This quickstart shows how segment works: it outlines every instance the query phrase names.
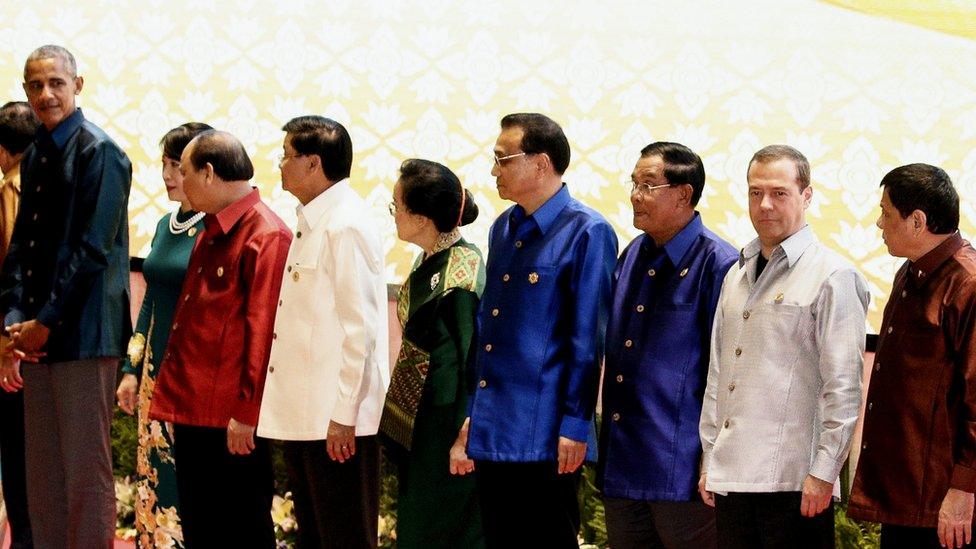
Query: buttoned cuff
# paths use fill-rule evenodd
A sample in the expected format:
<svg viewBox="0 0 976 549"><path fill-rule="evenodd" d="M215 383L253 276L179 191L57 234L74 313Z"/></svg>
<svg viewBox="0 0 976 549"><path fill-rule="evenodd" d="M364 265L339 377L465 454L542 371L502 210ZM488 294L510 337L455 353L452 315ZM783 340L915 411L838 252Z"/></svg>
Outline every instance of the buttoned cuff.
<svg viewBox="0 0 976 549"><path fill-rule="evenodd" d="M46 304L39 312L36 318L41 324L50 329L54 327L57 322L60 315L55 308L49 304Z"/></svg>
<svg viewBox="0 0 976 549"><path fill-rule="evenodd" d="M359 404L355 402L349 402L339 399L336 404L333 410L331 420L339 424L346 426L356 426Z"/></svg>
<svg viewBox="0 0 976 549"><path fill-rule="evenodd" d="M590 429L590 421L570 416L563 416L560 423L559 435L566 438L579 442L587 442Z"/></svg>
<svg viewBox="0 0 976 549"><path fill-rule="evenodd" d="M956 464L953 468L950 483L950 487L966 492L972 493L976 492L976 469L966 466Z"/></svg>
<svg viewBox="0 0 976 549"><path fill-rule="evenodd" d="M241 423L251 426L256 426L258 422L260 407L260 401L256 402L244 401L238 401L230 417Z"/></svg>
<svg viewBox="0 0 976 549"><path fill-rule="evenodd" d="M845 463L846 459L839 462L825 455L818 453L815 458L813 463L809 471L809 475L826 482L833 484L837 479Z"/></svg>

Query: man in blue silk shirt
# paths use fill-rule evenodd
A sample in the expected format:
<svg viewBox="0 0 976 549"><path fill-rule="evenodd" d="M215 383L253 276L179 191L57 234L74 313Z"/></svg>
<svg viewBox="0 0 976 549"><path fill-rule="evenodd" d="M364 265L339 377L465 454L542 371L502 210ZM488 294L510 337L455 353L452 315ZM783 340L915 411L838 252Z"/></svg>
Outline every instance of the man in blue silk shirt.
<svg viewBox="0 0 976 549"><path fill-rule="evenodd" d="M609 542L613 549L694 547L704 549L716 546L714 510L703 503L697 493L701 448L698 427L709 362L709 345L712 322L723 279L739 255L733 247L706 228L695 209L705 185L705 170L699 155L678 143L656 142L644 147L631 177L634 226L644 232L626 247L616 266L607 336L606 366L603 384L603 413L597 483L603 491Z"/></svg>
<svg viewBox="0 0 976 549"><path fill-rule="evenodd" d="M116 372L130 334L127 203L131 180L131 164L123 151L98 127L85 118L74 102L84 83L71 53L59 46L43 46L32 52L25 63L24 88L29 102L42 124L32 145L25 153L21 165L21 204L5 264L2 307L12 343L5 350L24 362L37 363L2 369L3 385L24 389L28 504L35 547L112 548L115 522L115 499L110 442L110 425L115 394Z"/></svg>
<svg viewBox="0 0 976 549"><path fill-rule="evenodd" d="M477 381L469 406L469 416L452 453L452 470L458 474L469 471L472 457L477 474L488 547L511 546L515 534L523 545L533 547L576 547L580 517L576 495L580 467L593 441L593 414L597 393L612 272L618 247L613 229L601 215L571 197L562 177L570 161L569 143L559 125L542 114L509 114L501 120L501 132L494 147L495 163L493 171L500 197L517 203L497 219L490 232L486 288L480 305L478 342L475 350Z"/></svg>

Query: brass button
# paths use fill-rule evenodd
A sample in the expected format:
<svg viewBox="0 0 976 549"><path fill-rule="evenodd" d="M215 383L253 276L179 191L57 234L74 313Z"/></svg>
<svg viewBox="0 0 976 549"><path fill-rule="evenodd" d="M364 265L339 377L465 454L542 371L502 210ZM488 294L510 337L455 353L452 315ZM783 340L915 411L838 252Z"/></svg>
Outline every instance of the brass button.
<svg viewBox="0 0 976 549"><path fill-rule="evenodd" d="M521 248L523 245L522 240L521 242L520 240L515 242L515 247L517 248Z"/></svg>
<svg viewBox="0 0 976 549"><path fill-rule="evenodd" d="M879 361L877 364L876 362L874 368L875 372L880 371L881 365Z"/></svg>
<svg viewBox="0 0 976 549"><path fill-rule="evenodd" d="M38 213L34 213L32 217L33 220L36 221L38 220L39 215Z"/></svg>
<svg viewBox="0 0 976 549"><path fill-rule="evenodd" d="M299 281L300 275L301 274L297 271L295 271L294 273L293 271L292 277L295 282Z"/></svg>
<svg viewBox="0 0 976 549"><path fill-rule="evenodd" d="M496 318L499 314L499 309L496 308L491 311L491 315Z"/></svg>
<svg viewBox="0 0 976 549"><path fill-rule="evenodd" d="M279 307L283 305L283 300L280 299L279 302Z"/></svg>
<svg viewBox="0 0 976 549"><path fill-rule="evenodd" d="M492 344L488 343L490 344L486 344L484 348L486 352L491 352L492 348Z"/></svg>
<svg viewBox="0 0 976 549"><path fill-rule="evenodd" d="M297 231L296 236L297 238L301 238L302 237L302 233L301 231Z"/></svg>
<svg viewBox="0 0 976 549"><path fill-rule="evenodd" d="M510 275L508 274L504 274L502 278L503 282L508 282L510 279Z"/></svg>
<svg viewBox="0 0 976 549"><path fill-rule="evenodd" d="M872 410L873 408L873 402L869 402L871 403L868 403L867 408L868 410Z"/></svg>
<svg viewBox="0 0 976 549"><path fill-rule="evenodd" d="M735 356L739 356L742 354L742 350L741 348L737 348L735 351Z"/></svg>
<svg viewBox="0 0 976 549"><path fill-rule="evenodd" d="M622 383L624 378L622 374L618 374L616 377L616 382L618 383Z"/></svg>
<svg viewBox="0 0 976 549"><path fill-rule="evenodd" d="M286 269L287 272L291 272L293 268L291 265L288 265Z"/></svg>
<svg viewBox="0 0 976 549"><path fill-rule="evenodd" d="M34 247L35 243L36 242L32 240L30 241L29 242L29 247Z"/></svg>
<svg viewBox="0 0 976 549"><path fill-rule="evenodd" d="M889 326L887 329L887 333L890 334L893 332L893 327Z"/></svg>
<svg viewBox="0 0 976 549"><path fill-rule="evenodd" d="M277 338L277 334L275 333L274 332L272 336L273 340L276 340Z"/></svg>
<svg viewBox="0 0 976 549"><path fill-rule="evenodd" d="M656 270L652 268L647 271L647 272L649 276L654 277L656 274Z"/></svg>
<svg viewBox="0 0 976 549"><path fill-rule="evenodd" d="M192 227L188 229L187 234L189 237L193 237L196 235L197 231L198 230L194 227Z"/></svg>
<svg viewBox="0 0 976 549"><path fill-rule="evenodd" d="M197 274L203 273L202 272L203 268L202 267L198 267L197 272L196 270Z"/></svg>
<svg viewBox="0 0 976 549"><path fill-rule="evenodd" d="M645 307L641 304L640 304L636 306L636 311L639 313L643 312L645 309Z"/></svg>
<svg viewBox="0 0 976 549"><path fill-rule="evenodd" d="M612 420L616 422L617 421L619 421L621 417L620 414L615 412L615 413L612 414Z"/></svg>
<svg viewBox="0 0 976 549"><path fill-rule="evenodd" d="M725 420L724 425L725 428L729 428L730 424L730 420L726 419L728 420Z"/></svg>
<svg viewBox="0 0 976 549"><path fill-rule="evenodd" d="M901 293L901 297L903 297L903 298L907 296L907 291L905 290L904 289Z"/></svg>
<svg viewBox="0 0 976 549"><path fill-rule="evenodd" d="M735 383L734 382L730 382L728 386L728 390L731 392L734 391L735 387Z"/></svg>
<svg viewBox="0 0 976 549"><path fill-rule="evenodd" d="M624 346L627 348L629 348L633 346L633 341L629 339L624 342Z"/></svg>
<svg viewBox="0 0 976 549"><path fill-rule="evenodd" d="M479 381L479 387L482 388L486 388L487 386L487 381L483 379Z"/></svg>
<svg viewBox="0 0 976 549"><path fill-rule="evenodd" d="M273 373L275 369L274 368L273 366L269 366L269 373Z"/></svg>
<svg viewBox="0 0 976 549"><path fill-rule="evenodd" d="M174 323L172 327L172 331L174 331L178 330L179 326L179 323L177 322L175 323Z"/></svg>
<svg viewBox="0 0 976 549"><path fill-rule="evenodd" d="M216 271L216 273L218 277L222 277L224 273L224 271L223 267L218 267Z"/></svg>
<svg viewBox="0 0 976 549"><path fill-rule="evenodd" d="M750 315L750 311L747 310L742 313L743 320L744 319L749 319Z"/></svg>

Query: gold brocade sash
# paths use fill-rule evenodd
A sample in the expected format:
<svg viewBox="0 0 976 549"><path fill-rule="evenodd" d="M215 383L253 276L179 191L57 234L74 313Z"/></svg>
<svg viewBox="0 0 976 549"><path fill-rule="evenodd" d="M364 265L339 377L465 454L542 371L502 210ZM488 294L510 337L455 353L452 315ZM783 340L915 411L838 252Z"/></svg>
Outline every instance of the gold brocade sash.
<svg viewBox="0 0 976 549"><path fill-rule="evenodd" d="M404 338L390 383L379 428L383 433L408 450L411 448L415 421L429 367L429 354L419 348L408 340Z"/></svg>

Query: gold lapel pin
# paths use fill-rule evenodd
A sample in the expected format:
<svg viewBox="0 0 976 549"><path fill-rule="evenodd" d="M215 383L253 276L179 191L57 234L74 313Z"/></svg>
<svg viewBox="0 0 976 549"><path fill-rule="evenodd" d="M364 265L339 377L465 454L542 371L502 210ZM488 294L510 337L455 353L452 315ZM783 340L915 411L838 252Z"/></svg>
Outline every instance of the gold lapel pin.
<svg viewBox="0 0 976 549"><path fill-rule="evenodd" d="M783 293L778 293L775 298L774 301L777 303L782 303L784 299L784 297Z"/></svg>
<svg viewBox="0 0 976 549"><path fill-rule="evenodd" d="M539 279L539 275L535 272L533 272L528 275L528 281L532 284L536 284Z"/></svg>
<svg viewBox="0 0 976 549"><path fill-rule="evenodd" d="M688 273L689 269L687 268L685 268L681 270L679 274L680 277L685 277Z"/></svg>

